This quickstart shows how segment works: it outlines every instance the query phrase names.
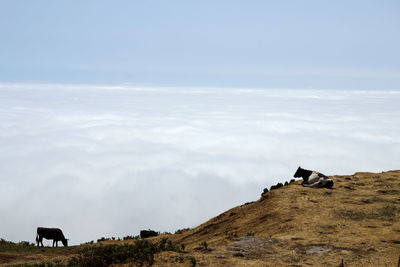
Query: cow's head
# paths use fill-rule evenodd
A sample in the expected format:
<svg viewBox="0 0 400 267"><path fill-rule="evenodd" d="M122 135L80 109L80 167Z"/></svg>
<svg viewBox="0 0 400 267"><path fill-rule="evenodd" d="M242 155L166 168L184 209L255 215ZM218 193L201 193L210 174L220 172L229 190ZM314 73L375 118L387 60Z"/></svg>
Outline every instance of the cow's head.
<svg viewBox="0 0 400 267"><path fill-rule="evenodd" d="M303 169L299 166L297 170L294 175L294 177L298 178L301 177L302 177L304 169Z"/></svg>
<svg viewBox="0 0 400 267"><path fill-rule="evenodd" d="M68 239L63 239L62 242L62 244L66 247L68 247Z"/></svg>

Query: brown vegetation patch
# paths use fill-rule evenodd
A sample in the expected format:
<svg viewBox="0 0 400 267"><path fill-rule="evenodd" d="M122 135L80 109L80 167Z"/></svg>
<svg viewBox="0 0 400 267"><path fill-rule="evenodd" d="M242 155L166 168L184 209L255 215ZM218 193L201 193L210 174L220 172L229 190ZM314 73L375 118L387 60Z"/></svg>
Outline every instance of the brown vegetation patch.
<svg viewBox="0 0 400 267"><path fill-rule="evenodd" d="M0 253L0 263L8 263L16 259L18 259L19 255L6 254Z"/></svg>

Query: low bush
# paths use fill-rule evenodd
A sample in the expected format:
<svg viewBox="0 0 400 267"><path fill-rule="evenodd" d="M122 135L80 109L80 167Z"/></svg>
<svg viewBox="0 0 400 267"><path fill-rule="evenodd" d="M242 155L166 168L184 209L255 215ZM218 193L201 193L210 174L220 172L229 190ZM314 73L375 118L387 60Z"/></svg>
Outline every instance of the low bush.
<svg viewBox="0 0 400 267"><path fill-rule="evenodd" d="M261 192L261 196L262 196L267 193L269 192L268 188L264 188L262 194Z"/></svg>
<svg viewBox="0 0 400 267"><path fill-rule="evenodd" d="M154 254L163 251L170 251L181 252L180 247L174 244L166 238L163 238L159 243L153 243L147 240L141 239L136 239L134 243L126 244L99 245L86 247L82 249L77 257L72 257L66 266L83 266L92 267L98 266L100 267L105 266L109 266L113 264L125 264L133 263L140 266L146 265L152 265L154 262Z"/></svg>
<svg viewBox="0 0 400 267"><path fill-rule="evenodd" d="M140 233L140 237L142 238L146 238L156 236L158 236L159 233L155 231L148 229L150 230L141 230Z"/></svg>
<svg viewBox="0 0 400 267"><path fill-rule="evenodd" d="M204 241L199 245L202 246L206 251L208 248L208 243L205 241Z"/></svg>
<svg viewBox="0 0 400 267"><path fill-rule="evenodd" d="M78 266L97 267L108 266L112 264L121 264L126 263L133 262L141 266L145 264L151 265L154 261L154 255L158 250L157 246L146 240L136 240L133 244L113 245L101 245L86 247L79 252L79 256L71 258L68 263L68 266Z"/></svg>
<svg viewBox="0 0 400 267"><path fill-rule="evenodd" d="M191 229L189 228L182 228L184 229L179 229L175 231L175 234L180 234L189 230Z"/></svg>
<svg viewBox="0 0 400 267"><path fill-rule="evenodd" d="M128 240L137 239L140 237L138 236L128 236L130 235L123 237L123 240Z"/></svg>
<svg viewBox="0 0 400 267"><path fill-rule="evenodd" d="M190 256L189 259L192 265L192 266L196 266L197 262L195 258L196 257Z"/></svg>

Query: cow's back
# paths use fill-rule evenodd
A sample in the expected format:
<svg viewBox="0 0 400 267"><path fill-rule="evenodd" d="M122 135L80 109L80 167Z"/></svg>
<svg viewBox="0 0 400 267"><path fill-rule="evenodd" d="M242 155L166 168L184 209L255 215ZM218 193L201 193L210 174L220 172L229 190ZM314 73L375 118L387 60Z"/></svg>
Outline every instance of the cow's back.
<svg viewBox="0 0 400 267"><path fill-rule="evenodd" d="M65 238L62 232L59 228L52 228L38 227L37 230L37 234L41 237L48 239L52 239L61 240L65 239Z"/></svg>

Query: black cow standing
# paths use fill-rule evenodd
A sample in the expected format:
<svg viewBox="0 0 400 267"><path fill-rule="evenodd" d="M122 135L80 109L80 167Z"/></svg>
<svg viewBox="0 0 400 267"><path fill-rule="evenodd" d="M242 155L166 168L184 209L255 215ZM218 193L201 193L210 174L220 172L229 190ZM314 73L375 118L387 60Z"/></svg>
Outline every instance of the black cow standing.
<svg viewBox="0 0 400 267"><path fill-rule="evenodd" d="M58 246L58 241L61 241L64 246L68 246L68 239L65 238L63 233L60 229L56 228L52 228L38 227L37 229L37 233L36 240L38 247L40 242L43 248L43 241L42 243L43 238L50 240L51 238L53 241L53 248L55 243L57 248Z"/></svg>
<svg viewBox="0 0 400 267"><path fill-rule="evenodd" d="M321 173L314 171L303 169L299 166L294 176L297 178L302 177L303 179L302 185L306 187L323 188L332 188L334 183L333 184L333 180L330 179L325 175Z"/></svg>

